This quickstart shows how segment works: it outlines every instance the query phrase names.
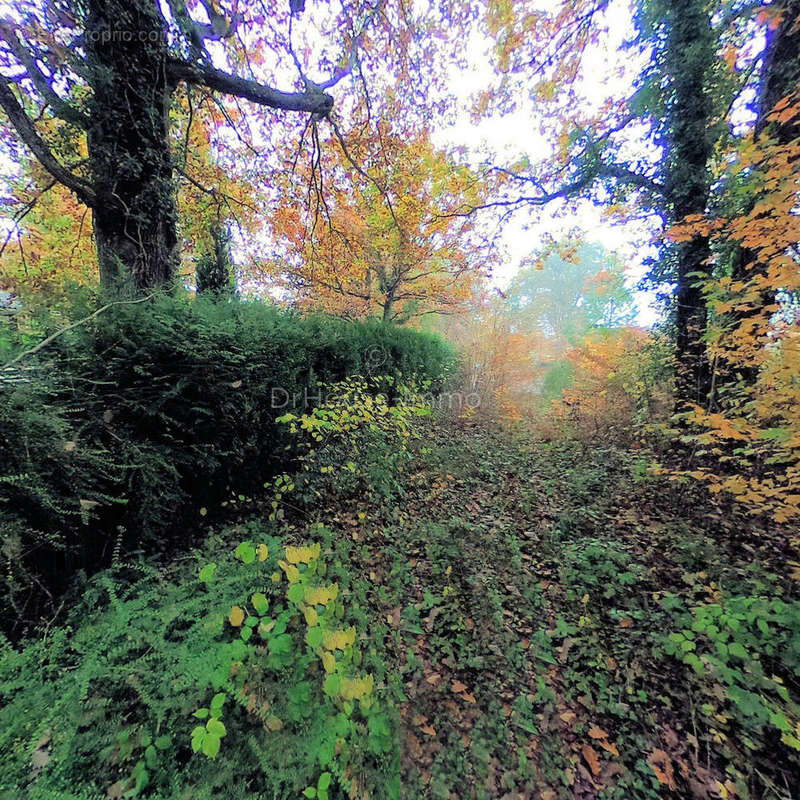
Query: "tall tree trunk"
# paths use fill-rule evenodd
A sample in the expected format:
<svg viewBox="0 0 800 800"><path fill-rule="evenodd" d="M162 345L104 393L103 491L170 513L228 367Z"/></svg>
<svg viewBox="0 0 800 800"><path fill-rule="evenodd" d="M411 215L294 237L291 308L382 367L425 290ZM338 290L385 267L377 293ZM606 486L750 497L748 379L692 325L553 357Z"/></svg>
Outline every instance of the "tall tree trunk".
<svg viewBox="0 0 800 800"><path fill-rule="evenodd" d="M710 191L709 160L712 149L709 127L713 114L713 103L707 88L708 76L715 59L715 41L707 4L701 0L664 0L669 25L666 51L667 71L671 78L666 111L669 140L666 144L667 169L666 180L666 195L672 219L677 222L689 215L705 213ZM676 246L677 275L676 304L676 349L678 364L676 379L677 402L705 403L711 388L711 373L704 339L707 317L706 303L693 273L708 271L709 243L707 237L697 236L690 241Z"/></svg>
<svg viewBox="0 0 800 800"><path fill-rule="evenodd" d="M759 92L758 115L755 128L757 138L768 123L768 115L779 100L794 93L800 92L800 0L784 0L773 7L781 14L779 26L775 29L768 27L762 75ZM775 134L779 144L785 144L800 136L800 120L795 119L789 122L775 124Z"/></svg>
<svg viewBox="0 0 800 800"><path fill-rule="evenodd" d="M97 244L102 285L111 296L137 295L156 287L169 287L174 279L178 261L175 195L169 143L169 110L171 87L167 77L168 48L164 23L154 0L88 0L86 42L89 79L93 92L88 135L89 160L97 199L92 216Z"/></svg>

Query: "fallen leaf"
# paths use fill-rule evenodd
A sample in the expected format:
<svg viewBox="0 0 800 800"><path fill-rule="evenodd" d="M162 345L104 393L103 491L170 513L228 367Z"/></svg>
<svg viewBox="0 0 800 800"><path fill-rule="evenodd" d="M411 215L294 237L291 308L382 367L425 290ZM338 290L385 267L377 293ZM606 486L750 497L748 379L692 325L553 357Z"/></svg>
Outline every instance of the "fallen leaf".
<svg viewBox="0 0 800 800"><path fill-rule="evenodd" d="M467 691L467 686L459 681L457 681L452 684L451 691L455 693L459 693Z"/></svg>
<svg viewBox="0 0 800 800"><path fill-rule="evenodd" d="M671 761L667 753L661 749L654 749L647 759L647 763L651 766L659 782L672 790L675 790L674 773Z"/></svg>
<svg viewBox="0 0 800 800"><path fill-rule="evenodd" d="M465 692L460 696L466 701L470 703L474 704L476 703L476 699L473 694L466 692Z"/></svg>
<svg viewBox="0 0 800 800"><path fill-rule="evenodd" d="M419 729L424 733L432 737L436 736L436 732L434 728L428 724L419 725Z"/></svg>
<svg viewBox="0 0 800 800"><path fill-rule="evenodd" d="M433 673L426 678L427 683L433 686L437 686L441 679L441 675L437 673Z"/></svg>
<svg viewBox="0 0 800 800"><path fill-rule="evenodd" d="M597 752L589 745L584 744L582 747L582 753L593 774L596 776L600 774L601 769Z"/></svg>

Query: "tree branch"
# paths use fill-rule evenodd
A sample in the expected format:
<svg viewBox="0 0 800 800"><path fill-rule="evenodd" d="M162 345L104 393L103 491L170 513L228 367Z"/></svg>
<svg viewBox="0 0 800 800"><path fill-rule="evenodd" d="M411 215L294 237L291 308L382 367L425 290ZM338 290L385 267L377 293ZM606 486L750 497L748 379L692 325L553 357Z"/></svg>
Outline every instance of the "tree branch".
<svg viewBox="0 0 800 800"><path fill-rule="evenodd" d="M34 56L21 44L8 20L0 20L0 36L8 45L15 57L19 60L43 101L48 104L59 117L86 130L89 126L89 118L79 110L59 96L52 87L50 82L38 65Z"/></svg>
<svg viewBox="0 0 800 800"><path fill-rule="evenodd" d="M119 305L130 305L139 304L152 299L156 293L152 293L146 297L130 300L125 300L113 301L102 306L89 315L74 322L58 330L34 346L20 353L11 360L0 366L0 371L8 369L26 357L32 355L41 350L53 341L65 333L90 321L110 308Z"/></svg>
<svg viewBox="0 0 800 800"><path fill-rule="evenodd" d="M201 85L213 90L240 97L260 105L283 110L311 113L324 116L333 108L333 97L309 84L304 92L285 92L265 86L257 82L229 74L207 65L194 64L180 59L172 58L168 63L168 72L174 83L184 81L190 84Z"/></svg>
<svg viewBox="0 0 800 800"><path fill-rule="evenodd" d="M13 92L8 81L4 76L0 75L0 105L6 113L10 121L22 140L29 148L45 169L57 180L75 193L82 202L91 207L97 202L94 189L68 170L61 164L56 159L45 142L38 133Z"/></svg>

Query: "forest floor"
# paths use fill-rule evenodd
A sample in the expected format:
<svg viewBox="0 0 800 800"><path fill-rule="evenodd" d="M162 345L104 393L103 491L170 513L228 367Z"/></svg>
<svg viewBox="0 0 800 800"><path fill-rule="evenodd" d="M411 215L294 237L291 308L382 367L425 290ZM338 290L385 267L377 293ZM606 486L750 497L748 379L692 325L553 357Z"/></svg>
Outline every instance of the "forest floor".
<svg viewBox="0 0 800 800"><path fill-rule="evenodd" d="M734 646L739 634L699 629L691 608L714 606L741 618L743 628L773 626L769 611L752 604L794 594L796 585L784 579L789 544L780 534L720 513L681 486L648 476L646 458L634 451L568 441L547 443L528 436L459 425L431 428L424 466L404 478L403 496L393 505L378 504L360 520L356 507L338 510L325 521L341 532L342 557L364 576L360 586L377 619L369 634L373 646L385 649L389 670L402 675L401 712L409 797L460 798L592 798L798 796L798 774L769 748L749 728L749 710L729 701L769 661L751 636L740 636L748 650L721 679L704 655Z"/></svg>
<svg viewBox="0 0 800 800"><path fill-rule="evenodd" d="M786 562L798 560L785 534L720 512L683 486L650 475L641 451L561 439L553 442L469 423L431 418L390 498L357 494L322 505L279 526L264 522L271 506L259 500L232 522L210 525L208 542L165 565L121 566L94 579L68 621L19 653L7 648L0 659L0 694L8 704L0 719L0 798L295 798L320 774L315 747L323 747L330 727L321 691L324 674L303 643L304 628L295 610L280 611L283 590L277 561L286 543L320 542L328 580L337 580L346 623L355 625L364 668L375 676L375 698L392 732L368 728L386 746L365 745L330 789L332 798L532 799L789 798L800 796L797 762L798 587ZM227 623L230 609L255 591L266 592L272 612L296 638L297 667L281 668L276 689L262 683L266 725L253 718L247 700L225 706L226 737L215 761L191 752L188 741L196 710L227 681L239 629ZM244 568L230 550L242 539L269 543L269 561ZM264 645L254 648L255 678L267 679ZM217 574L204 587L197 570L211 559Z"/></svg>

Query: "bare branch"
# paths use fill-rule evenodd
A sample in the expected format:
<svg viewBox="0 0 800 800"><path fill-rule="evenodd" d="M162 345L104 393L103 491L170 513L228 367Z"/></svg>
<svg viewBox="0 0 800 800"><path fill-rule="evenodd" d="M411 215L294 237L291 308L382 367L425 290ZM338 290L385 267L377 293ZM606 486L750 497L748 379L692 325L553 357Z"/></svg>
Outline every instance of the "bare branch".
<svg viewBox="0 0 800 800"><path fill-rule="evenodd" d="M41 350L53 341L65 333L90 321L113 306L124 305L132 305L145 302L153 298L156 293L153 293L145 297L132 300L123 300L110 302L102 306L86 317L78 320L58 330L34 346L28 349L23 351L0 367L0 371L8 369L26 357L32 355Z"/></svg>
<svg viewBox="0 0 800 800"><path fill-rule="evenodd" d="M286 92L265 86L257 82L229 74L207 65L194 64L180 59L172 58L168 64L168 72L173 81L205 86L210 89L243 98L260 105L277 109L325 115L333 108L333 98L310 83L303 92Z"/></svg>
<svg viewBox="0 0 800 800"><path fill-rule="evenodd" d="M20 42L9 20L0 20L0 37L6 42L13 53L25 69L27 74L43 101L51 107L58 117L87 130L89 126L89 118L79 110L59 96L52 87L50 81L40 68L35 58Z"/></svg>
<svg viewBox="0 0 800 800"><path fill-rule="evenodd" d="M36 130L32 122L27 115L14 94L7 79L0 74L0 105L6 113L10 121L22 140L29 148L45 169L57 180L75 193L82 202L89 206L94 206L96 202L96 196L93 188L68 170L55 158L47 145Z"/></svg>

